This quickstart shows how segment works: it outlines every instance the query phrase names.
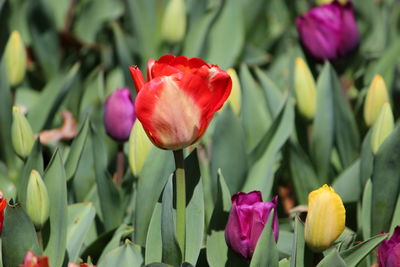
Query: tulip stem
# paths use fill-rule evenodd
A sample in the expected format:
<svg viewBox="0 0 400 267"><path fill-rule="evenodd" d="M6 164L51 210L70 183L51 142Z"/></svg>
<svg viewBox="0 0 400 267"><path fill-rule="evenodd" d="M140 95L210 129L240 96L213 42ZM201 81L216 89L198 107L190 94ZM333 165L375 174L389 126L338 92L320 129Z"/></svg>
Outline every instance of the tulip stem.
<svg viewBox="0 0 400 267"><path fill-rule="evenodd" d="M120 187L122 185L124 173L125 158L123 150L123 145L119 143L118 148L116 163L116 171L113 178L116 185Z"/></svg>
<svg viewBox="0 0 400 267"><path fill-rule="evenodd" d="M184 163L183 150L182 149L174 151L175 164L176 168L176 215L176 230L178 243L180 247L184 259L185 251L185 231L186 223L185 225L186 207L186 193L185 176Z"/></svg>

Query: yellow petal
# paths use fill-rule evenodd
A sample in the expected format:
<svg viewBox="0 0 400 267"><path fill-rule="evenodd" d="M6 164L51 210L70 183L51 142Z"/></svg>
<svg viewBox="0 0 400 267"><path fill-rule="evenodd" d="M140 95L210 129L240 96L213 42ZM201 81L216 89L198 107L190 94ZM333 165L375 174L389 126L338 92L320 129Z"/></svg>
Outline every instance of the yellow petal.
<svg viewBox="0 0 400 267"><path fill-rule="evenodd" d="M230 76L232 80L232 88L231 93L229 97L225 103L223 108L225 108L227 104L231 105L233 112L237 115L241 114L240 113L241 107L241 88L238 76L235 70L231 68L227 70L227 72Z"/></svg>
<svg viewBox="0 0 400 267"><path fill-rule="evenodd" d="M392 111L389 103L387 101L382 107L378 117L373 126L371 136L371 146L373 153L376 153L381 145L394 129L394 120Z"/></svg>
<svg viewBox="0 0 400 267"><path fill-rule="evenodd" d="M22 39L18 31L13 31L7 43L4 54L5 61L7 72L9 82L11 86L15 86L21 82L25 77L27 58L24 44Z"/></svg>
<svg viewBox="0 0 400 267"><path fill-rule="evenodd" d="M333 243L341 234L344 230L345 226L345 209L342 201L339 195L335 192L333 188L325 184L320 188L310 193L308 197L308 212L305 225L305 240L310 248L315 251L322 251L330 247Z"/></svg>

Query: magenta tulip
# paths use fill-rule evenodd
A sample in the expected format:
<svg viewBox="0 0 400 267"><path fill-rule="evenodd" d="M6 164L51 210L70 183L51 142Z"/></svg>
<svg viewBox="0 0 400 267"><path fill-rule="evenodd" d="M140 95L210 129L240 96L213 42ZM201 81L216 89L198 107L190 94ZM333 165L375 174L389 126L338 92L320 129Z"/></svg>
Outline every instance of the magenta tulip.
<svg viewBox="0 0 400 267"><path fill-rule="evenodd" d="M346 56L357 47L360 38L351 2L349 2L343 5L337 1L316 7L310 10L296 19L297 27L301 41L306 50L316 59L320 61L327 60L334 60Z"/></svg>
<svg viewBox="0 0 400 267"><path fill-rule="evenodd" d="M378 259L379 265L381 267L395 267L400 266L400 228L398 225L395 229L393 234L390 239L383 241L379 246L377 251L378 255Z"/></svg>
<svg viewBox="0 0 400 267"><path fill-rule="evenodd" d="M232 196L232 206L225 231L225 238L228 245L231 249L245 258L249 260L252 256L256 247L258 240L267 222L270 213L273 209L274 211L272 227L274 236L276 241L278 240L278 236L279 226L277 212L277 196L274 197L271 202L263 202L261 192L259 191L254 191L247 194L242 192L240 192Z"/></svg>
<svg viewBox="0 0 400 267"><path fill-rule="evenodd" d="M134 103L132 99L130 90L126 88L122 89L119 89L113 92L107 99L104 104L104 123L107 134L111 137L117 141L125 141L129 138L130 132L136 118L134 107Z"/></svg>

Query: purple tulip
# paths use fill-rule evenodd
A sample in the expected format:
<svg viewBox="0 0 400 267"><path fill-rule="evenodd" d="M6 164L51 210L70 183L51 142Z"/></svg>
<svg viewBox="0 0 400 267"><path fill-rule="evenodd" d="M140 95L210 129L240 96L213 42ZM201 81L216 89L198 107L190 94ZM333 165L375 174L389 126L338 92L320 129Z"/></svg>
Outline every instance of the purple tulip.
<svg viewBox="0 0 400 267"><path fill-rule="evenodd" d="M104 123L107 134L111 137L117 141L125 141L129 138L130 132L136 118L134 107L134 103L132 99L130 90L126 88L122 88L114 91L107 99L104 104Z"/></svg>
<svg viewBox="0 0 400 267"><path fill-rule="evenodd" d="M379 246L377 251L378 255L378 259L379 265L381 267L395 267L400 266L400 228L398 225L395 229L393 234L389 240L386 240L382 242Z"/></svg>
<svg viewBox="0 0 400 267"><path fill-rule="evenodd" d="M276 242L278 239L279 226L277 212L277 196L274 197L271 202L263 202L261 192L259 191L254 191L247 194L242 192L240 192L232 196L232 206L227 224L225 230L225 238L227 243L231 249L245 258L249 260L252 256L256 247L258 240L267 222L270 212L274 210L273 224L272 225L274 235Z"/></svg>
<svg viewBox="0 0 400 267"><path fill-rule="evenodd" d="M316 59L321 61L326 60L334 60L345 56L357 47L360 38L351 2L348 2L343 5L336 1L334 2L316 7L312 9L307 13L302 15L296 19L297 28L303 45L310 54Z"/></svg>

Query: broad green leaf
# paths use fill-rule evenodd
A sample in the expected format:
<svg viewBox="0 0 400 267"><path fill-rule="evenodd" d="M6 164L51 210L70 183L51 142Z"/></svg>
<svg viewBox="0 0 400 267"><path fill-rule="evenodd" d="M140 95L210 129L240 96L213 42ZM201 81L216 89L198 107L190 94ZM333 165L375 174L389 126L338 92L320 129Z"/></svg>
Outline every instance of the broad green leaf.
<svg viewBox="0 0 400 267"><path fill-rule="evenodd" d="M164 189L162 200L162 208L161 217L162 225L161 223L162 246L163 249L162 254L163 261L174 266L178 266L182 262L182 258L181 251L178 244L176 234L175 210L173 208L173 196L172 181L173 175L171 175Z"/></svg>
<svg viewBox="0 0 400 267"><path fill-rule="evenodd" d="M139 245L145 246L148 228L154 208L165 185L169 176L174 171L173 151L166 151L155 148L149 153L141 173L141 176L138 181L137 190L137 195L135 221L135 227L136 231L135 240Z"/></svg>
<svg viewBox="0 0 400 267"><path fill-rule="evenodd" d="M345 261L341 257L336 249L332 249L332 251L321 260L317 266L318 267L334 267L332 266L339 267L345 267L347 266Z"/></svg>
<svg viewBox="0 0 400 267"><path fill-rule="evenodd" d="M90 1L86 1L79 14L76 18L74 22L74 31L77 37L84 42L89 43L95 43L97 33L105 23L116 19L121 16L124 10L121 1L97 0L92 0Z"/></svg>
<svg viewBox="0 0 400 267"><path fill-rule="evenodd" d="M372 203L372 183L370 179L368 179L364 187L362 202L361 213L361 229L363 234L363 238L366 239L371 237L371 221Z"/></svg>
<svg viewBox="0 0 400 267"><path fill-rule="evenodd" d="M68 220L67 207L67 189L65 171L62 159L59 150L56 150L44 174L44 181L46 185L49 196L50 206L49 220L50 224L50 233L49 240L45 249L44 254L49 257L49 265L56 267L61 267L63 263L67 242L67 224Z"/></svg>
<svg viewBox="0 0 400 267"><path fill-rule="evenodd" d="M290 266L293 267L304 267L304 253L305 249L304 232L304 226L299 217L297 216L296 215L294 227L294 232L293 247L292 254L290 260Z"/></svg>
<svg viewBox="0 0 400 267"><path fill-rule="evenodd" d="M107 253L101 261L96 265L99 267L108 267L113 266L124 267L141 266L143 263L143 259L141 254L141 250L140 246L134 244L128 241L124 245L114 249Z"/></svg>
<svg viewBox="0 0 400 267"><path fill-rule="evenodd" d="M340 174L338 178L336 178L333 184L333 187L338 194L339 194L342 199L344 203L352 202L356 202L360 199L361 195L361 188L359 176L360 168L360 162L361 161L357 160L345 170Z"/></svg>
<svg viewBox="0 0 400 267"><path fill-rule="evenodd" d="M64 101L74 82L77 77L80 66L78 62L66 73L60 73L50 80L43 89L40 96L35 104L30 110L27 117L32 127L32 130L36 133L43 129L43 127L47 127L54 117L60 107L62 102Z"/></svg>
<svg viewBox="0 0 400 267"><path fill-rule="evenodd" d="M240 72L240 81L242 89L243 94L242 109L241 116L246 139L246 142L248 150L254 149L258 143L262 138L267 130L271 122L271 117L267 109L267 105L262 92L261 88L257 85L250 72L246 65L241 65Z"/></svg>
<svg viewBox="0 0 400 267"><path fill-rule="evenodd" d="M330 164L331 154L333 146L334 134L334 94L332 86L332 74L330 65L326 63L317 81L317 107L313 123L313 131L311 143L311 153L316 169L319 180L321 184L329 182Z"/></svg>
<svg viewBox="0 0 400 267"><path fill-rule="evenodd" d="M92 203L76 203L68 206L67 241L67 248L69 261L76 262L79 258L79 254L83 245L86 235L90 227L94 220L95 214L95 210Z"/></svg>
<svg viewBox="0 0 400 267"><path fill-rule="evenodd" d="M86 143L89 127L89 119L87 118L82 125L77 136L76 136L71 145L70 151L66 160L65 165L65 169L66 173L67 181L71 179L74 175L76 171L84 149Z"/></svg>
<svg viewBox="0 0 400 267"><path fill-rule="evenodd" d="M152 217L149 224L149 228L147 233L145 257L145 264L149 264L155 262L162 262L162 247L161 224L161 214L162 208L160 203L156 203L156 205L154 208Z"/></svg>
<svg viewBox="0 0 400 267"><path fill-rule="evenodd" d="M372 183L372 207L371 214L379 214L379 216L371 216L371 234L373 235L389 231L398 196L400 191L400 161L398 160L400 156L400 126L398 126L384 142L380 147L376 155L374 163L374 168L371 179Z"/></svg>
<svg viewBox="0 0 400 267"><path fill-rule="evenodd" d="M210 29L207 45L207 53L205 57L207 62L214 64L218 64L221 68L225 69L233 66L240 54L243 48L245 35L244 30L244 25L243 16L239 0L231 0L229 1L225 1L224 5L216 20Z"/></svg>
<svg viewBox="0 0 400 267"><path fill-rule="evenodd" d="M2 243L2 259L5 267L16 267L23 263L23 261L26 251L30 250L37 254L41 254L34 226L21 206L8 206L5 211L5 216L1 235Z"/></svg>
<svg viewBox="0 0 400 267"><path fill-rule="evenodd" d="M362 144L360 158L360 182L362 186L366 186L365 185L367 181L371 176L373 171L374 161L374 156L372 151L371 142L371 131L368 131L367 135L366 135Z"/></svg>
<svg viewBox="0 0 400 267"><path fill-rule="evenodd" d="M216 126L214 130L212 141L213 142L211 158L211 173L214 181L216 181L217 174L217 170L221 169L224 174L227 178L227 184L231 192L237 192L242 187L246 176L247 166L247 160L245 139L240 120L233 112L230 106L227 106L216 119ZM231 155L228 158L227 155Z"/></svg>
<svg viewBox="0 0 400 267"><path fill-rule="evenodd" d="M47 0L43 0L43 3L49 8L50 12L54 15L54 19L57 30L62 30L64 26L65 28L65 23L70 4L72 3L68 0L61 0L57 1Z"/></svg>
<svg viewBox="0 0 400 267"><path fill-rule="evenodd" d="M279 261L279 267L290 267L290 261L286 258L285 258Z"/></svg>
<svg viewBox="0 0 400 267"><path fill-rule="evenodd" d="M314 190L320 186L320 182L319 182L313 166L308 157L308 156L298 144L291 143L290 148L289 165L290 163L290 171L297 199L301 204L307 204L308 198L308 193Z"/></svg>
<svg viewBox="0 0 400 267"><path fill-rule="evenodd" d="M19 179L18 192L18 200L21 204L22 206L26 207L27 187L30 175L32 170L34 169L38 171L39 173L43 174L43 163L42 150L42 146L39 139L37 139L31 151L31 154L29 155Z"/></svg>
<svg viewBox="0 0 400 267"><path fill-rule="evenodd" d="M274 237L273 232L272 225L273 221L273 217L275 210L270 213L266 224L260 236L255 249L250 265L250 267L266 266L271 267L279 267L279 256Z"/></svg>
<svg viewBox="0 0 400 267"><path fill-rule="evenodd" d="M345 262L347 267L355 267L370 253L384 240L387 238L387 235L381 235L383 234L370 238L370 239L344 251L340 252L340 255Z"/></svg>
<svg viewBox="0 0 400 267"><path fill-rule="evenodd" d="M132 227L125 224L123 224L117 228L113 235L111 239L106 245L104 248L98 249L99 253L101 252L101 256L100 256L98 261L100 262L105 255L110 251L120 246L121 240L122 242L125 238L129 238L134 231Z"/></svg>

